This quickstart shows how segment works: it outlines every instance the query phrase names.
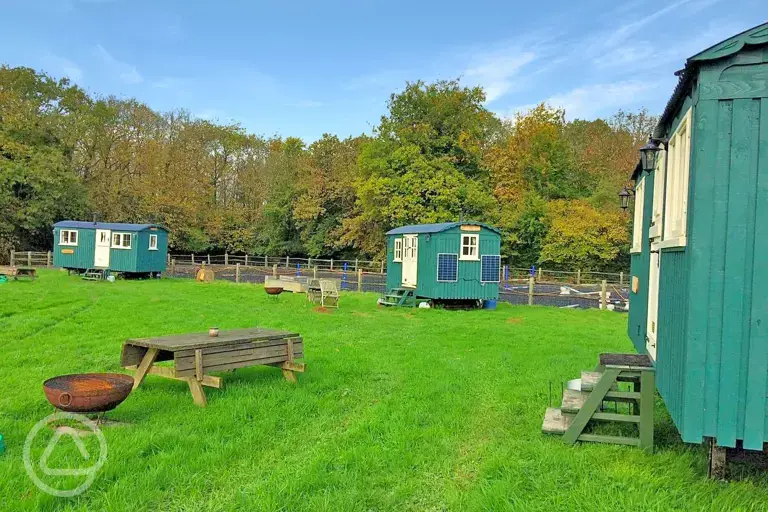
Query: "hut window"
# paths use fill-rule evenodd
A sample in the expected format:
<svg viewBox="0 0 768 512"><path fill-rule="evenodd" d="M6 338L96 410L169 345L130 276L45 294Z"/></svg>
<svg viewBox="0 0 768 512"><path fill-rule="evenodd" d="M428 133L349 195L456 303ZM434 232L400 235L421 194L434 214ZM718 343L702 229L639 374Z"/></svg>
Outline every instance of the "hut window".
<svg viewBox="0 0 768 512"><path fill-rule="evenodd" d="M438 263L437 282L456 282L458 275L458 254L452 254L440 253L437 255L438 259Z"/></svg>
<svg viewBox="0 0 768 512"><path fill-rule="evenodd" d="M670 139L669 146L667 173L665 186L664 233L664 246L686 246L686 225L690 160L691 122L692 114L690 108L683 118L678 127Z"/></svg>
<svg viewBox="0 0 768 512"><path fill-rule="evenodd" d="M112 248L125 249L130 249L131 247L132 235L129 233L113 233L112 238Z"/></svg>
<svg viewBox="0 0 768 512"><path fill-rule="evenodd" d="M644 198L645 188L645 178L642 178L635 188L635 204L633 224L633 233L631 253L640 253L642 250L643 216L645 197ZM654 202L656 195L654 189ZM655 179L659 179L657 174Z"/></svg>
<svg viewBox="0 0 768 512"><path fill-rule="evenodd" d="M403 238L396 238L394 241L394 255L393 262L402 262L403 250Z"/></svg>
<svg viewBox="0 0 768 512"><path fill-rule="evenodd" d="M149 239L149 250L157 250L157 247L158 239L156 234L150 234Z"/></svg>
<svg viewBox="0 0 768 512"><path fill-rule="evenodd" d="M649 238L657 238L661 236L662 230L664 207L665 168L667 152L661 149L657 158L654 173L654 179L653 198L651 224L649 231Z"/></svg>
<svg viewBox="0 0 768 512"><path fill-rule="evenodd" d="M70 246L77 246L78 238L78 230L60 230L60 236L59 245Z"/></svg>
<svg viewBox="0 0 768 512"><path fill-rule="evenodd" d="M497 283L500 281L500 262L501 258L500 255L483 255L481 261L481 282L486 283L486 282Z"/></svg>
<svg viewBox="0 0 768 512"><path fill-rule="evenodd" d="M479 242L479 235L472 234L474 235L461 234L461 255L460 259L465 260L479 260L479 252L478 248Z"/></svg>

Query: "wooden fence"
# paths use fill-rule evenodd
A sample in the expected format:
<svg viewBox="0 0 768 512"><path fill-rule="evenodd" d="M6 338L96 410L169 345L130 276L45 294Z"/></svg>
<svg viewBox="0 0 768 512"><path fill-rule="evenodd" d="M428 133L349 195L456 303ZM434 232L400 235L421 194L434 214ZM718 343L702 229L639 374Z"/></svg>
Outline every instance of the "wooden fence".
<svg viewBox="0 0 768 512"><path fill-rule="evenodd" d="M45 252L21 251L10 250L10 257L9 261L11 266L43 267L52 267L52 255L51 251Z"/></svg>

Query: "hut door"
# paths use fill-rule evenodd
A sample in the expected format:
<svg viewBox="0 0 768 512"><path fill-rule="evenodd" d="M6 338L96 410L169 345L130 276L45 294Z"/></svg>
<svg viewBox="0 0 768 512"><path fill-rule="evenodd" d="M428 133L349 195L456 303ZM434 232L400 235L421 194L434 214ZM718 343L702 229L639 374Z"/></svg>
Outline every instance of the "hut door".
<svg viewBox="0 0 768 512"><path fill-rule="evenodd" d="M650 256L649 282L648 289L648 304L646 338L646 350L649 356L656 361L658 329L658 305L660 266L660 254L658 250L652 250Z"/></svg>
<svg viewBox="0 0 768 512"><path fill-rule="evenodd" d="M417 273L418 251L418 235L403 235L402 278L402 285L408 287L417 287Z"/></svg>
<svg viewBox="0 0 768 512"><path fill-rule="evenodd" d="M94 263L94 267L103 268L108 268L110 260L110 246L111 234L110 230L96 229L96 237Z"/></svg>

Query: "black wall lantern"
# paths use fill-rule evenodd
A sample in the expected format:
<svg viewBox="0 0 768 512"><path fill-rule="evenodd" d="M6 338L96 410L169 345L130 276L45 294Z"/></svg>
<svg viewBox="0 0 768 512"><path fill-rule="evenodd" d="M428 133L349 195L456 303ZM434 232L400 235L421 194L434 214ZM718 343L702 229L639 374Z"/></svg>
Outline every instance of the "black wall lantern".
<svg viewBox="0 0 768 512"><path fill-rule="evenodd" d="M628 207L631 194L625 185L619 193L620 202L620 206L622 210L626 210Z"/></svg>
<svg viewBox="0 0 768 512"><path fill-rule="evenodd" d="M655 170L658 155L661 149L653 138L649 138L648 143L640 149L641 161L642 169L647 172Z"/></svg>

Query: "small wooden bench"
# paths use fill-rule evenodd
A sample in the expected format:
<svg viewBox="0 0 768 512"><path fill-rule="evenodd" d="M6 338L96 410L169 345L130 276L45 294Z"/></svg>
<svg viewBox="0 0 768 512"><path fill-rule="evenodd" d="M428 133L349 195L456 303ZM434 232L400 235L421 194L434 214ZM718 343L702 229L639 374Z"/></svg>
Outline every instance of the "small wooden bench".
<svg viewBox="0 0 768 512"><path fill-rule="evenodd" d="M187 382L196 404L203 407L208 403L202 386L221 388L221 378L208 373L261 365L274 366L281 369L286 380L296 383L295 372L305 372L305 365L294 361L304 357L303 340L297 333L260 328L220 331L218 336L212 337L205 333L199 333L127 340L122 347L121 367L135 370L134 390L140 385L148 373ZM154 366L154 362L173 361L173 367Z"/></svg>
<svg viewBox="0 0 768 512"><path fill-rule="evenodd" d="M3 266L0 266L0 275L4 275L8 278L12 277L16 280L25 278L31 280L33 280L37 278L36 269L29 267Z"/></svg>

